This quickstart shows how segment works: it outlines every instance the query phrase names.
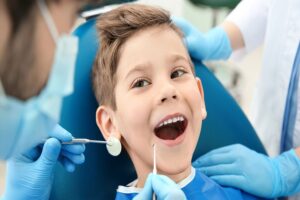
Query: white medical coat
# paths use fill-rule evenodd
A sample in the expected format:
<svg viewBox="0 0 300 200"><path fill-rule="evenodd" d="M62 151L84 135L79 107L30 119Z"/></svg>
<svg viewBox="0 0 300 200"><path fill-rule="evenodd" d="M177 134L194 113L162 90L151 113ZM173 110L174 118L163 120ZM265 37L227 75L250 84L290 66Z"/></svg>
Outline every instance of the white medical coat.
<svg viewBox="0 0 300 200"><path fill-rule="evenodd" d="M257 86L253 101L251 117L251 121L259 136L270 155L276 155L279 153L282 127L285 106L291 73L296 53L300 40L300 0L243 0L226 19L237 25L241 31L245 42L245 47L241 52L246 53L252 50L264 42L264 52L262 70ZM300 102L298 103L297 118L294 133L294 147L300 146Z"/></svg>

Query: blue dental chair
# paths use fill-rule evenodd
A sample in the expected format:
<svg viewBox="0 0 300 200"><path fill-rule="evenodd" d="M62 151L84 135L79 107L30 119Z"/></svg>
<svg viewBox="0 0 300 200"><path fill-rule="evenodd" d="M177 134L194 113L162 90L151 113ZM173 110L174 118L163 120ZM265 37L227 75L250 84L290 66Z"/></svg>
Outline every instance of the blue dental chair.
<svg viewBox="0 0 300 200"><path fill-rule="evenodd" d="M107 200L114 199L116 192L117 186L121 184L126 184L136 178L135 170L128 156L124 149L121 155L117 157L113 157L108 154L105 145L88 144L86 147L86 162L81 166L77 167L76 171L72 174L66 172L61 166L57 166L55 176L52 193L50 199L57 200ZM264 148L257 136L253 128L240 108L226 90L210 71L200 62L194 61L197 76L201 78L203 84L205 95L205 100L208 116L203 122L201 134L194 156L194 159L213 149L231 144L238 143L242 144L261 153L266 153ZM80 39L79 46L79 53L76 66L75 77L74 93L65 99L62 112L61 125L69 131L76 137L81 137L95 139L103 139L95 121L95 112L98 106L93 94L91 84L91 71L93 63L98 47L97 34L94 26L96 19L89 20L80 26L75 31L75 35L78 35Z"/></svg>

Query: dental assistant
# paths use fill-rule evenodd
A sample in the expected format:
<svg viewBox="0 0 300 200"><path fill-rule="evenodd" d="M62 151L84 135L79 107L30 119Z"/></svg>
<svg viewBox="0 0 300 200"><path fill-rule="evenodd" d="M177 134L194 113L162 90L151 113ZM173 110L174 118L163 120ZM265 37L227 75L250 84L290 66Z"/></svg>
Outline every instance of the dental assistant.
<svg viewBox="0 0 300 200"><path fill-rule="evenodd" d="M6 188L2 199L49 199L53 177L53 169L58 160L64 166L67 171L71 172L75 170L75 165L84 163L84 145L61 145L61 142L66 142L72 140L72 135L58 125L63 97L73 93L73 75L79 39L69 33L74 24L78 10L87 2L66 0L50 1L10 1L0 0L0 26L2 27L0 37L0 160L7 160Z"/></svg>
<svg viewBox="0 0 300 200"><path fill-rule="evenodd" d="M254 98L251 120L269 154L276 157L267 157L257 153L241 145L234 145L215 150L197 160L194 165L200 168L204 173L223 185L240 188L250 193L264 197L273 197L288 196L300 192L300 100L299 81L300 59L300 1L296 0L281 1L277 0L243 0L230 14L222 24L205 34L201 33L189 24L180 19L175 19L176 24L181 27L186 36L186 42L191 56L195 59L205 60L226 59L230 56L240 56L251 51L264 42L263 67ZM294 198L300 200L299 196Z"/></svg>

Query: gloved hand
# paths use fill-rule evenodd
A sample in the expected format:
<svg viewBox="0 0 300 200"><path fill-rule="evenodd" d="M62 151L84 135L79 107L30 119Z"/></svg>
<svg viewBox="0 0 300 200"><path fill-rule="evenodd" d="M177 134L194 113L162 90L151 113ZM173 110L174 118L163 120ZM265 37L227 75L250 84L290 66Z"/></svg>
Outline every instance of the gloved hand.
<svg viewBox="0 0 300 200"><path fill-rule="evenodd" d="M256 152L238 144L217 149L212 151L197 159L193 164L193 166L200 169L205 174L220 184L226 186L239 188L249 193L262 197L271 198L290 195L300 191L300 160L292 149L274 158L271 158Z"/></svg>
<svg viewBox="0 0 300 200"><path fill-rule="evenodd" d="M169 178L163 175L157 175L150 173L146 181L145 185L143 189L134 199L135 200L152 200L153 196L153 192L155 193L157 200L186 200L185 194L183 192L177 184Z"/></svg>
<svg viewBox="0 0 300 200"><path fill-rule="evenodd" d="M61 164L62 164L66 171L71 172L75 171L75 167L76 163L78 165L84 163L85 159L84 154L83 154L85 150L85 145L83 144L73 144L71 145L62 145L61 147L61 151L58 159L60 163ZM49 136L57 139L61 141L62 142L66 142L71 141L73 137L71 133L70 133L59 125L57 125L54 129L49 135Z"/></svg>
<svg viewBox="0 0 300 200"><path fill-rule="evenodd" d="M190 56L195 59L200 60L213 60L228 59L232 52L230 41L226 33L223 28L219 27L214 28L208 32L204 34L199 31L192 25L188 22L181 18L176 17L172 15L172 20L178 28L179 27L184 34L184 40L189 52Z"/></svg>
<svg viewBox="0 0 300 200"><path fill-rule="evenodd" d="M6 187L3 199L8 200L12 199L17 200L21 199L30 200L35 199L44 200L49 199L53 178L55 165L58 159L63 165L67 171L72 172L75 168L75 164L80 164L84 162L84 157L83 153L85 149L85 145L61 145L60 141L65 142L72 140L72 135L58 125L50 135L56 138L51 138L46 141L44 145L40 145L32 149L27 152L12 158L7 163L7 168Z"/></svg>

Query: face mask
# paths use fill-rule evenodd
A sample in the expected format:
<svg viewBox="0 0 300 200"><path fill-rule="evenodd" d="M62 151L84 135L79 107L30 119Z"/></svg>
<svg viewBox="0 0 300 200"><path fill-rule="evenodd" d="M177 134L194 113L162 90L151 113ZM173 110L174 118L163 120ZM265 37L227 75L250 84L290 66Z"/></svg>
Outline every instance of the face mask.
<svg viewBox="0 0 300 200"><path fill-rule="evenodd" d="M32 97L24 102L12 97L6 95L3 88L0 79L0 160L6 159L18 153L23 152L32 147L33 147L42 142L49 137L52 130L59 120L63 97L71 94L73 90L74 71L78 45L78 38L69 34L59 36L58 32L48 10L44 1L38 1L38 5L45 20L52 36L56 44L56 50L54 60L46 87L41 92L38 96Z"/></svg>

